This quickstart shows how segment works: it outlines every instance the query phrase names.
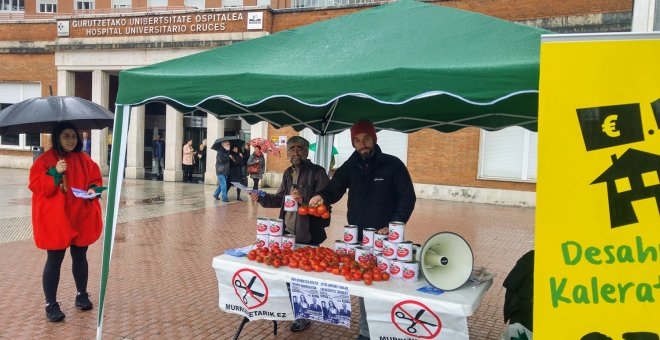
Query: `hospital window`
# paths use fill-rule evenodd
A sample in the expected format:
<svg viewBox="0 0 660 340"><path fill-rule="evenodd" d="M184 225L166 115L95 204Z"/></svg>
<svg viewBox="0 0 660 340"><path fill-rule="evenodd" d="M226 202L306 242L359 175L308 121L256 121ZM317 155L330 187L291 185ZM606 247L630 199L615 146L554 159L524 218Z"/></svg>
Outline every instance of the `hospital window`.
<svg viewBox="0 0 660 340"><path fill-rule="evenodd" d="M168 1L166 0L148 0L148 7L167 7L168 5Z"/></svg>
<svg viewBox="0 0 660 340"><path fill-rule="evenodd" d="M20 12L24 11L24 0L0 0L0 11L5 11Z"/></svg>
<svg viewBox="0 0 660 340"><path fill-rule="evenodd" d="M481 130L478 177L479 179L490 180L517 181L536 183L537 175L537 150L538 134L519 127L511 127L502 130L490 132L490 131Z"/></svg>
<svg viewBox="0 0 660 340"><path fill-rule="evenodd" d="M90 0L86 1L76 1L76 9L79 10L92 10L96 7L95 6L94 0L88 1Z"/></svg>
<svg viewBox="0 0 660 340"><path fill-rule="evenodd" d="M112 7L115 8L131 8L131 0L113 0L112 3Z"/></svg>
<svg viewBox="0 0 660 340"><path fill-rule="evenodd" d="M41 96L41 83L22 83L0 82L0 110L20 101L27 99ZM5 135L0 136L0 149L30 150L30 146L36 146L40 145L40 134L31 134L9 135L5 134Z"/></svg>
<svg viewBox="0 0 660 340"><path fill-rule="evenodd" d="M188 7L194 7L198 9L205 9L205 0L185 0L184 5Z"/></svg>
<svg viewBox="0 0 660 340"><path fill-rule="evenodd" d="M56 13L57 11L57 0L38 0L38 11L42 13Z"/></svg>
<svg viewBox="0 0 660 340"><path fill-rule="evenodd" d="M222 0L222 7L226 8L233 7L243 7L243 0Z"/></svg>

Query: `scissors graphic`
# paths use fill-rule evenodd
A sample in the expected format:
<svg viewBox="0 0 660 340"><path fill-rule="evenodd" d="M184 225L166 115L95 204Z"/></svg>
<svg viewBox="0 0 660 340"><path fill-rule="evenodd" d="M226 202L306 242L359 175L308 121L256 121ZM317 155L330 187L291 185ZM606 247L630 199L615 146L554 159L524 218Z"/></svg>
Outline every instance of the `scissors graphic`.
<svg viewBox="0 0 660 340"><path fill-rule="evenodd" d="M419 310L414 318L409 318L401 311L396 311L395 316L401 319L411 321L411 325L407 328L408 332L415 334L417 330L415 327L418 323L437 327L437 325L427 322L420 320L420 318L424 313L426 310L422 309L420 310Z"/></svg>
<svg viewBox="0 0 660 340"><path fill-rule="evenodd" d="M250 292L251 294L257 297L264 297L264 294L259 292L253 291L251 288L255 281L257 277L253 276L246 288L240 279L235 280L233 285L237 288L244 289L245 293L242 297L242 299L243 303L247 305L247 296Z"/></svg>

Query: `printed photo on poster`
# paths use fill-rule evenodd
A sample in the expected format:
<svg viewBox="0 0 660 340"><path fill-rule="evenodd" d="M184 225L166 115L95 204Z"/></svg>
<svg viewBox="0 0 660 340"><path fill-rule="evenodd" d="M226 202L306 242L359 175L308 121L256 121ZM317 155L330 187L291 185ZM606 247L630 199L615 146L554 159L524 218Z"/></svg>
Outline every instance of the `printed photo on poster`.
<svg viewBox="0 0 660 340"><path fill-rule="evenodd" d="M287 140L287 136L279 136L278 146L286 146Z"/></svg>
<svg viewBox="0 0 660 340"><path fill-rule="evenodd" d="M247 29L250 30L259 30L263 29L263 12L248 12L247 15Z"/></svg>
<svg viewBox="0 0 660 340"><path fill-rule="evenodd" d="M294 277L291 281L291 303L293 307L295 319L303 318L325 323L340 325L349 328L351 312L350 297L347 286L333 284Z"/></svg>

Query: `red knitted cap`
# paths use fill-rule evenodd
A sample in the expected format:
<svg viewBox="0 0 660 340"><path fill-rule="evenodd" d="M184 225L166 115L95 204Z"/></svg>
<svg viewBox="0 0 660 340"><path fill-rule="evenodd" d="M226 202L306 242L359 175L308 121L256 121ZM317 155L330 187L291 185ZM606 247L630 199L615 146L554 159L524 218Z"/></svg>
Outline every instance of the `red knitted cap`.
<svg viewBox="0 0 660 340"><path fill-rule="evenodd" d="M375 145L377 142L377 137L375 127L371 121L364 119L366 120L360 120L355 123L350 129L351 133L351 140L354 145L353 141L356 135L361 133L365 133L371 136Z"/></svg>

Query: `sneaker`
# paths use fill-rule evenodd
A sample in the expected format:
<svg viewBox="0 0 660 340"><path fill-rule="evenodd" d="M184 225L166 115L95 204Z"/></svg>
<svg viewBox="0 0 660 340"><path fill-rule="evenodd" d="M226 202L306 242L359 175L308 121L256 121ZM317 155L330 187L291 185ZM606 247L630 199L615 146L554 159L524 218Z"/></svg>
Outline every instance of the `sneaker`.
<svg viewBox="0 0 660 340"><path fill-rule="evenodd" d="M216 199L214 200L220 200L220 197L216 196L212 196Z"/></svg>
<svg viewBox="0 0 660 340"><path fill-rule="evenodd" d="M65 314L61 311L59 304L60 303L55 302L47 304L45 308L47 317L51 322L57 322L61 321L65 318Z"/></svg>
<svg viewBox="0 0 660 340"><path fill-rule="evenodd" d="M295 332L302 331L306 329L310 326L311 322L309 319L298 319L293 322L290 326L290 331Z"/></svg>
<svg viewBox="0 0 660 340"><path fill-rule="evenodd" d="M240 198L242 197L237 197L237 201L244 201Z"/></svg>
<svg viewBox="0 0 660 340"><path fill-rule="evenodd" d="M85 292L83 293L78 293L75 300L75 304L78 309L83 310L91 310L93 307L92 303L89 299L89 293Z"/></svg>
<svg viewBox="0 0 660 340"><path fill-rule="evenodd" d="M229 199L222 199L222 202L229 202Z"/></svg>

